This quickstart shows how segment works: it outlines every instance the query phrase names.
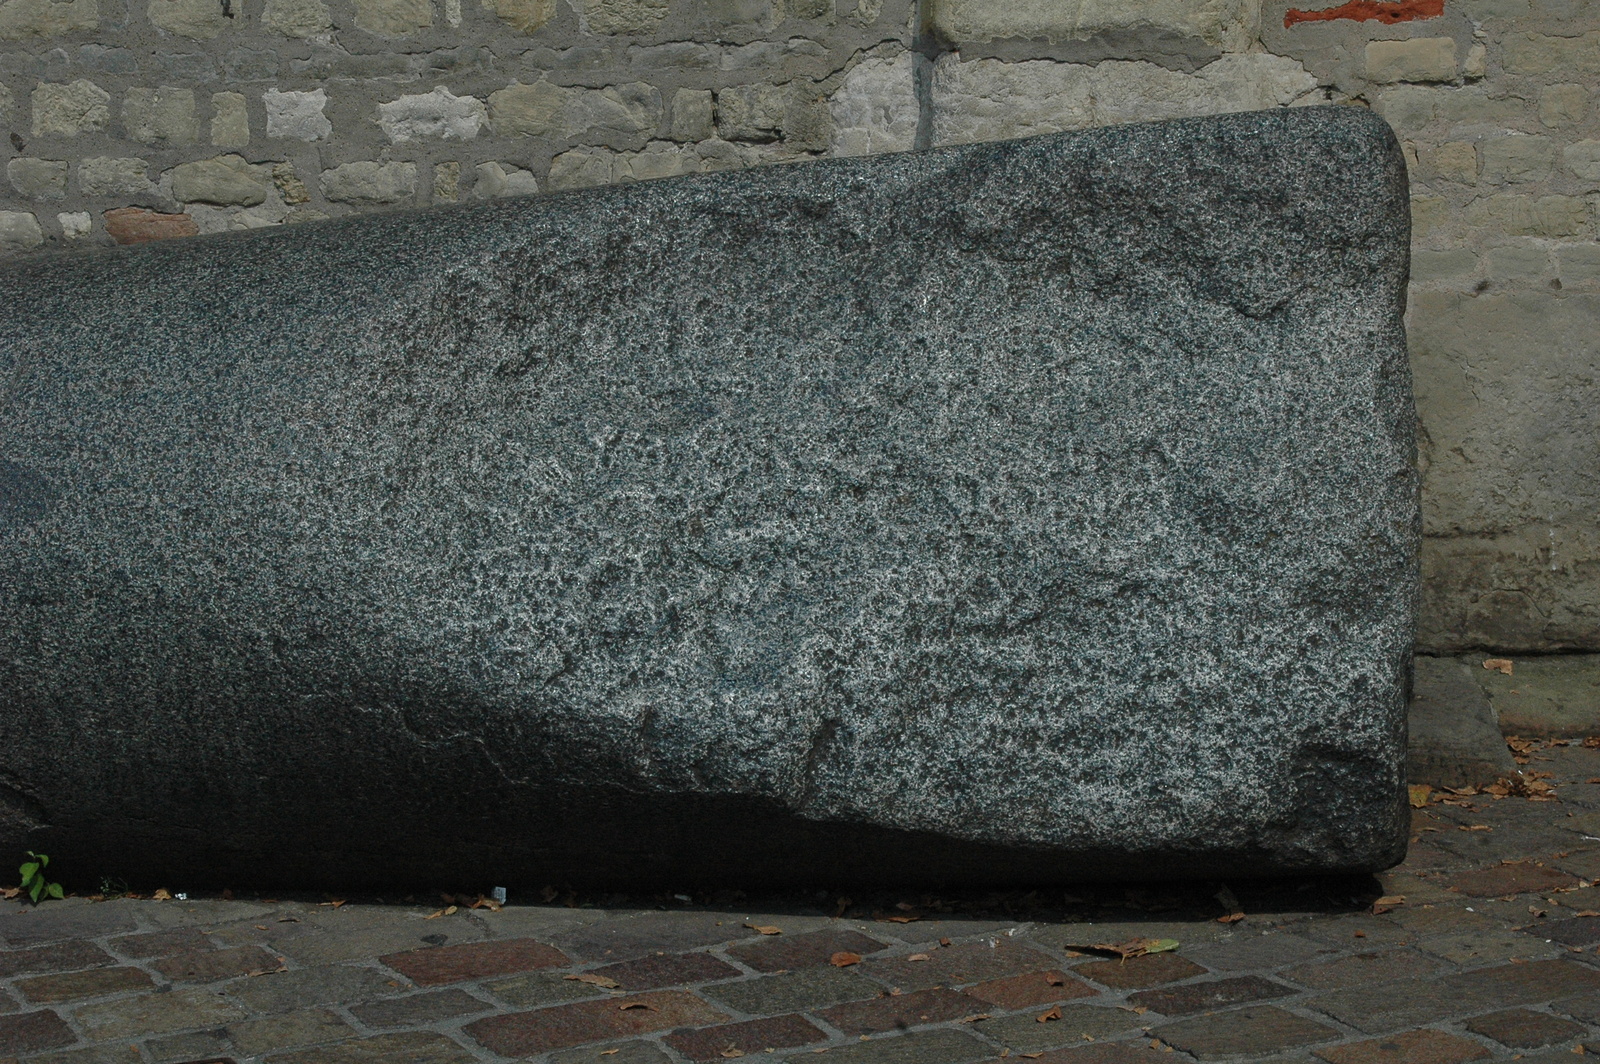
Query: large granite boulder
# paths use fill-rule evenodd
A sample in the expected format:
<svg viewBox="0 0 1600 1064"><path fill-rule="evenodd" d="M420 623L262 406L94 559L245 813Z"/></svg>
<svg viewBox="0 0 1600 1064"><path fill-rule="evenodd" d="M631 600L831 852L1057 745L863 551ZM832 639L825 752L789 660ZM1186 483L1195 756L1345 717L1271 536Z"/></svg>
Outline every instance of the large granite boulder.
<svg viewBox="0 0 1600 1064"><path fill-rule="evenodd" d="M1330 107L1143 125L925 153L790 166L24 263L0 272L0 854L45 849L61 871L199 884L1002 882L1381 869L1404 852L1404 734L1418 538L1413 415L1402 324L1409 235L1405 167L1389 128L1365 110Z"/></svg>

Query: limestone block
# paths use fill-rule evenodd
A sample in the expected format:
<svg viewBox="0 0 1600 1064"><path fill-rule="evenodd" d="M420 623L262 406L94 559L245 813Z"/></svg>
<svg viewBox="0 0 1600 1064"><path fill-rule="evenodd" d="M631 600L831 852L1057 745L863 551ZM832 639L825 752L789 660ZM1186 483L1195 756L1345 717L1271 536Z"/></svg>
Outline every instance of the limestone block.
<svg viewBox="0 0 1600 1064"><path fill-rule="evenodd" d="M1410 200L1411 210L1412 234L1415 239L1422 239L1449 228L1452 215L1452 208L1449 200L1438 196L1413 195Z"/></svg>
<svg viewBox="0 0 1600 1064"><path fill-rule="evenodd" d="M613 180L620 182L650 180L701 172L704 168L704 163L695 147L665 142L653 142L642 151L618 153L613 164Z"/></svg>
<svg viewBox="0 0 1600 1064"><path fill-rule="evenodd" d="M957 45L1013 38L1059 42L1089 39L1101 35L1143 33L1157 40L1164 36L1196 37L1230 51L1244 51L1254 36L1260 20L1260 0L1083 0L1069 4L1053 0L931 0L931 25L943 37Z"/></svg>
<svg viewBox="0 0 1600 1064"><path fill-rule="evenodd" d="M488 109L482 101L472 96L457 97L442 85L425 94L403 96L393 102L378 104L379 124L391 141L397 143L423 139L472 140L488 122Z"/></svg>
<svg viewBox="0 0 1600 1064"><path fill-rule="evenodd" d="M501 135L548 136L559 128L558 118L569 96L569 90L542 80L531 84L513 84L490 95L488 106L489 121L495 133Z"/></svg>
<svg viewBox="0 0 1600 1064"><path fill-rule="evenodd" d="M476 165L471 197L478 200L483 200L535 194L540 190L534 173L509 163L488 162Z"/></svg>
<svg viewBox="0 0 1600 1064"><path fill-rule="evenodd" d="M711 90L681 89L673 95L670 112L670 133L674 140L696 142L712 136L714 119L713 96Z"/></svg>
<svg viewBox="0 0 1600 1064"><path fill-rule="evenodd" d="M124 127L129 137L147 145L160 146L193 143L198 139L199 125L194 92L186 88L164 86L156 89L142 88L129 89L124 100L122 115Z"/></svg>
<svg viewBox="0 0 1600 1064"><path fill-rule="evenodd" d="M1528 110L1527 101L1512 95L1491 95L1489 90L1481 86L1449 87L1416 90L1433 94L1436 101L1439 120L1459 126L1487 126L1510 128L1520 125Z"/></svg>
<svg viewBox="0 0 1600 1064"><path fill-rule="evenodd" d="M1600 243L1590 242L1586 243L1557 245L1556 254L1558 262L1558 276L1565 282L1600 281Z"/></svg>
<svg viewBox="0 0 1600 1064"><path fill-rule="evenodd" d="M433 0L354 0L357 26L370 33L391 38L408 36L429 28L433 23Z"/></svg>
<svg viewBox="0 0 1600 1064"><path fill-rule="evenodd" d="M328 201L363 204L391 204L400 202L413 196L416 190L417 165L409 162L383 163L363 161L347 164L324 171L321 176L321 187L324 196Z"/></svg>
<svg viewBox="0 0 1600 1064"><path fill-rule="evenodd" d="M213 117L211 123L211 142L214 146L238 148L248 147L250 140L250 133L246 98L242 94L230 92L212 93Z"/></svg>
<svg viewBox="0 0 1600 1064"><path fill-rule="evenodd" d="M1458 72L1455 40L1445 37L1419 37L1402 40L1378 40L1368 42L1365 49L1365 72L1368 80L1380 84L1400 82L1439 82L1456 80Z"/></svg>
<svg viewBox="0 0 1600 1064"><path fill-rule="evenodd" d="M1542 92L1539 101L1539 116L1543 125L1553 128L1565 128L1582 123L1587 116L1589 105L1589 91L1586 86L1575 84L1547 86Z"/></svg>
<svg viewBox="0 0 1600 1064"><path fill-rule="evenodd" d="M548 23L555 16L555 0L485 0L485 8L491 11L507 25L519 33L532 34Z"/></svg>
<svg viewBox="0 0 1600 1064"><path fill-rule="evenodd" d="M0 0L0 40L17 41L37 37L51 37L96 29L98 25L98 0Z"/></svg>
<svg viewBox="0 0 1600 1064"><path fill-rule="evenodd" d="M667 14L668 6L666 0L583 0L583 17L585 26L590 32L604 35L648 33L656 29Z"/></svg>
<svg viewBox="0 0 1600 1064"><path fill-rule="evenodd" d="M325 38L331 34L333 27L330 11L324 0L266 0L261 21L265 28L292 38L312 39Z"/></svg>
<svg viewBox="0 0 1600 1064"><path fill-rule="evenodd" d="M144 159L124 157L90 157L82 160L78 166L78 189L81 195L93 197L125 196L147 192L152 186L147 175L147 163Z"/></svg>
<svg viewBox="0 0 1600 1064"><path fill-rule="evenodd" d="M660 91L648 83L634 82L593 90L577 90L570 92L560 113L561 131L566 137L580 137L586 134L614 132L627 134L652 133L660 126L664 114Z"/></svg>
<svg viewBox="0 0 1600 1064"><path fill-rule="evenodd" d="M235 25L236 20L226 16L218 0L148 0L147 15L152 24L169 33L196 40L209 40Z"/></svg>
<svg viewBox="0 0 1600 1064"><path fill-rule="evenodd" d="M1478 228L1490 228L1511 235L1554 237L1570 236L1583 230L1588 219L1588 208L1582 197L1559 195L1536 197L1528 195L1498 194L1476 199L1466 207L1465 218L1468 223Z"/></svg>
<svg viewBox="0 0 1600 1064"><path fill-rule="evenodd" d="M15 100L11 92L4 83L0 81L0 122L5 122L10 120L15 110Z"/></svg>
<svg viewBox="0 0 1600 1064"><path fill-rule="evenodd" d="M254 168L238 155L228 155L181 165L172 170L172 194L181 204L202 203L214 205L255 206L265 201L272 186L270 177L264 172L265 168Z"/></svg>
<svg viewBox="0 0 1600 1064"><path fill-rule="evenodd" d="M1550 36L1533 33L1509 33L1502 42L1502 63L1507 74L1534 75L1558 74L1568 78L1600 75L1600 29L1577 36Z"/></svg>
<svg viewBox="0 0 1600 1064"><path fill-rule="evenodd" d="M717 92L716 116L718 135L727 140L772 141L780 138L791 95L788 85L751 84L724 88Z"/></svg>
<svg viewBox="0 0 1600 1064"><path fill-rule="evenodd" d="M1555 167L1559 156L1558 145L1550 137L1530 135L1512 135L1487 138L1481 144L1482 180L1489 184L1525 183L1546 180Z"/></svg>
<svg viewBox="0 0 1600 1064"><path fill-rule="evenodd" d="M287 161L276 164L272 170L273 182L285 204L289 206L304 204L310 200L309 190L297 174L293 164Z"/></svg>
<svg viewBox="0 0 1600 1064"><path fill-rule="evenodd" d="M1413 86L1401 85L1383 90L1374 103L1374 108L1397 132L1404 133L1417 132L1437 120L1440 90Z"/></svg>
<svg viewBox="0 0 1600 1064"><path fill-rule="evenodd" d="M460 199L460 183L461 165L458 161L436 162L433 168L432 199L434 203L454 203Z"/></svg>
<svg viewBox="0 0 1600 1064"><path fill-rule="evenodd" d="M1565 147L1562 154L1566 169L1592 188L1600 189L1600 140L1591 139L1576 142Z"/></svg>
<svg viewBox="0 0 1600 1064"><path fill-rule="evenodd" d="M32 95L32 131L34 136L56 136L69 137L106 130L110 122L110 94L91 81L80 78L70 83L41 83L34 88Z"/></svg>
<svg viewBox="0 0 1600 1064"><path fill-rule="evenodd" d="M39 246L44 242L43 234L36 217L32 213L12 211L0 211L0 251L12 252L25 251Z"/></svg>
<svg viewBox="0 0 1600 1064"><path fill-rule="evenodd" d="M92 228L92 222L91 215L87 212L66 212L57 214L57 220L62 230L63 237L68 240L76 240L90 235Z"/></svg>
<svg viewBox="0 0 1600 1064"><path fill-rule="evenodd" d="M548 181L551 191L559 191L604 185L612 183L615 154L605 149L576 149L556 155L552 162Z"/></svg>
<svg viewBox="0 0 1600 1064"><path fill-rule="evenodd" d="M723 39L722 35L729 31L754 29L763 32L773 29L782 15L782 5L771 0L697 0L695 7L707 35L714 39Z"/></svg>
<svg viewBox="0 0 1600 1064"><path fill-rule="evenodd" d="M188 213L167 214L140 208L129 208L108 209L103 215L106 232L119 244L135 244L198 235L200 230Z"/></svg>
<svg viewBox="0 0 1600 1064"><path fill-rule="evenodd" d="M1550 254L1548 249L1539 244L1513 244L1497 246L1489 249L1486 254L1488 278L1497 282L1541 279L1550 273Z"/></svg>
<svg viewBox="0 0 1600 1064"><path fill-rule="evenodd" d="M1474 143L1465 141L1453 141L1431 148L1419 148L1416 177L1423 182L1447 181L1468 185L1476 185L1478 178L1478 158L1477 147Z"/></svg>
<svg viewBox="0 0 1600 1064"><path fill-rule="evenodd" d="M69 170L69 162L19 157L9 161L7 165L7 177L13 189L24 198L39 200L56 200L64 197Z"/></svg>
<svg viewBox="0 0 1600 1064"><path fill-rule="evenodd" d="M266 132L268 137L314 141L326 138L332 133L332 125L324 112L327 102L326 90L319 88L311 91L282 91L275 89L266 90L263 97L266 113Z"/></svg>
<svg viewBox="0 0 1600 1064"><path fill-rule="evenodd" d="M577 195L283 229L136 254L39 260L0 269L0 330L12 386L0 418L9 499L0 549L0 773L49 812L48 833L0 829L0 854L35 843L146 882L414 886L447 863L533 883L887 884L916 869L930 887L1097 878L1365 873L1405 855L1405 722L1417 586L1415 435L1404 330L1406 182L1398 144L1370 111L1343 107L1294 109L624 185Z"/></svg>
<svg viewBox="0 0 1600 1064"><path fill-rule="evenodd" d="M983 139L1023 136L1113 123L1226 113L1286 105L1316 88L1318 82L1295 61L1264 53L1223 57L1191 75L1142 62L1103 62L1090 67L1042 60L1012 63L989 59L963 63L956 55L943 56L935 65L932 87L935 143L967 143Z"/></svg>
<svg viewBox="0 0 1600 1064"><path fill-rule="evenodd" d="M910 150L914 148L920 118L914 81L912 53L903 53L894 57L876 57L865 59L851 70L828 100L833 124L831 154L851 156Z"/></svg>
<svg viewBox="0 0 1600 1064"><path fill-rule="evenodd" d="M1469 48L1466 56L1462 64L1462 74L1464 78L1473 79L1480 79L1486 76L1487 70L1487 50L1483 42L1474 42Z"/></svg>
<svg viewBox="0 0 1600 1064"><path fill-rule="evenodd" d="M1469 249L1457 248L1444 251L1434 251L1419 249L1413 250L1411 278L1415 282L1423 282L1467 279L1475 276L1477 271L1477 255Z"/></svg>

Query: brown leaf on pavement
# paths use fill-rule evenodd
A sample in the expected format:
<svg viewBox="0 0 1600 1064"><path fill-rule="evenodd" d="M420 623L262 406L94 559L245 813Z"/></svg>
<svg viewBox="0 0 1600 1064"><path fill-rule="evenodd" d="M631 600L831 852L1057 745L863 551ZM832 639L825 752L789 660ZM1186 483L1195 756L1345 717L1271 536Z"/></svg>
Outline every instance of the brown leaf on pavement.
<svg viewBox="0 0 1600 1064"><path fill-rule="evenodd" d="M1056 1005L1049 1010L1035 1017L1036 1022L1041 1023L1056 1021L1061 1020L1062 1014L1060 1006Z"/></svg>
<svg viewBox="0 0 1600 1064"><path fill-rule="evenodd" d="M1373 903L1371 909L1372 914L1379 915L1392 911L1405 903L1405 896L1401 895L1385 896L1376 899Z"/></svg>
<svg viewBox="0 0 1600 1064"><path fill-rule="evenodd" d="M1500 658L1488 658L1483 661L1482 665L1485 670L1498 671L1506 675L1512 675L1514 670L1514 664L1512 660Z"/></svg>
<svg viewBox="0 0 1600 1064"><path fill-rule="evenodd" d="M757 931L761 935L767 936L783 934L781 929L775 926L765 925L757 925L747 922L742 925L749 929Z"/></svg>
<svg viewBox="0 0 1600 1064"><path fill-rule="evenodd" d="M844 951L840 951L834 953L830 958L830 964L836 967L842 968L860 964L862 959L860 955L852 952Z"/></svg>
<svg viewBox="0 0 1600 1064"><path fill-rule="evenodd" d="M564 979L570 981L576 981L595 986L608 989L618 989L621 985L617 980L591 973L565 975Z"/></svg>

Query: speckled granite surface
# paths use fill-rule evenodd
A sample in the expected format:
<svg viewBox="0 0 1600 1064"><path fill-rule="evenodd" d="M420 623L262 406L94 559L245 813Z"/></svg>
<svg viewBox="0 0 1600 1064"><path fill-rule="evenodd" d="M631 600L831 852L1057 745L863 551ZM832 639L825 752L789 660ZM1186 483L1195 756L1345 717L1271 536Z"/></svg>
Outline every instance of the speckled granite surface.
<svg viewBox="0 0 1600 1064"><path fill-rule="evenodd" d="M509 882L975 882L1383 868L1404 853L1404 726L1418 535L1412 411L1402 323L1409 229L1403 160L1387 126L1366 111L1331 107L1135 126L926 153L704 176L468 209L401 215L9 267L0 278L0 850L30 844L126 867L293 882L432 882L463 866Z"/></svg>

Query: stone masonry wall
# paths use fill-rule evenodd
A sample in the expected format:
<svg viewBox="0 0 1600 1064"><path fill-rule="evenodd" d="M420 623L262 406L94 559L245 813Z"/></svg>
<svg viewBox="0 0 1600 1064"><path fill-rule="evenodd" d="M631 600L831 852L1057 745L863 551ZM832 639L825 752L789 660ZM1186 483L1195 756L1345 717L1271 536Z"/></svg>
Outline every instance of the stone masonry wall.
<svg viewBox="0 0 1600 1064"><path fill-rule="evenodd" d="M1412 165L1415 262L1409 323L1423 436L1426 539L1421 650L1600 651L1600 100L1600 0L1300 0L1305 9L1283 0L0 0L0 115L6 178L0 182L0 256L180 236L840 154L883 152L1195 114L1324 103L1373 107L1397 129Z"/></svg>

